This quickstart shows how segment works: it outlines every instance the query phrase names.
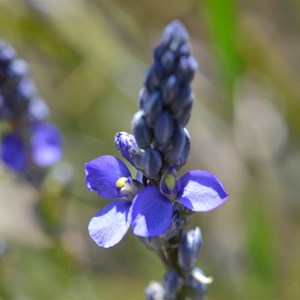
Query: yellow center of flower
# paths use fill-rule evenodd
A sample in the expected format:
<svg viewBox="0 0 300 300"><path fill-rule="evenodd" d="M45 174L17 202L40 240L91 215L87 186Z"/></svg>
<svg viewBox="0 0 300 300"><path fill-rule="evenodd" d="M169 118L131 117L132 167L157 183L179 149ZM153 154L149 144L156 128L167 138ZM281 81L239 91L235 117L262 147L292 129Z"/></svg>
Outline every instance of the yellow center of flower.
<svg viewBox="0 0 300 300"><path fill-rule="evenodd" d="M126 177L120 177L116 182L116 187L120 189L124 187L125 187L126 183L126 181L129 179Z"/></svg>

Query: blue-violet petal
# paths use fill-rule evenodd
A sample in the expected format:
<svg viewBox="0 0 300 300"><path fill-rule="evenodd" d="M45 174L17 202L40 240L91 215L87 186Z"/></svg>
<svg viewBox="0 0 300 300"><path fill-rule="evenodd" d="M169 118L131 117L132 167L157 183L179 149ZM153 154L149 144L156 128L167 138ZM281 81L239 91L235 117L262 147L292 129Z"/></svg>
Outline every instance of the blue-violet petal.
<svg viewBox="0 0 300 300"><path fill-rule="evenodd" d="M123 199L119 199L111 202L108 204L93 217L90 222L88 228L89 233L92 239L96 242L98 246L102 247L107 248L111 247L118 243L124 237L128 230L130 226L131 222L131 202Z"/></svg>
<svg viewBox="0 0 300 300"><path fill-rule="evenodd" d="M181 177L180 181L182 189L180 194L178 196L179 202L192 211L196 212L200 212L209 211L214 209L221 205L227 199L228 195L221 183L216 176L212 174L207 171L199 170L192 170Z"/></svg>
<svg viewBox="0 0 300 300"><path fill-rule="evenodd" d="M158 236L164 232L170 225L172 217L172 202L163 196L157 186L152 185L145 188L136 196L133 202L132 213L132 219L133 233L138 236L145 237Z"/></svg>
<svg viewBox="0 0 300 300"><path fill-rule="evenodd" d="M86 185L88 189L92 191L96 191L101 197L106 198L114 198L120 196L116 188L116 182L119 178L124 177L129 177L130 173L128 169L124 163L119 159L113 156L105 155L106 156L101 156L85 164L86 181Z"/></svg>

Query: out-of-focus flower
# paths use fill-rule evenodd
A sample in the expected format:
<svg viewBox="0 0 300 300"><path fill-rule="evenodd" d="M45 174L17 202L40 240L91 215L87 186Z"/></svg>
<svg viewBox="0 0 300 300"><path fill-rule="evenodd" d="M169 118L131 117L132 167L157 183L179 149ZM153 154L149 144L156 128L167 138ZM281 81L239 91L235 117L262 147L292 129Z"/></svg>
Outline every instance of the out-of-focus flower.
<svg viewBox="0 0 300 300"><path fill-rule="evenodd" d="M10 129L4 132L1 140L0 151L0 157L6 166L18 173L26 173L31 178L31 171L37 167L44 168L48 167L57 162L61 159L63 150L63 138L62 134L56 126L48 122L49 113L49 109L46 103L38 94L34 81L30 75L30 71L29 64L22 59L18 58L14 49L8 44L0 40L0 120L7 122Z"/></svg>

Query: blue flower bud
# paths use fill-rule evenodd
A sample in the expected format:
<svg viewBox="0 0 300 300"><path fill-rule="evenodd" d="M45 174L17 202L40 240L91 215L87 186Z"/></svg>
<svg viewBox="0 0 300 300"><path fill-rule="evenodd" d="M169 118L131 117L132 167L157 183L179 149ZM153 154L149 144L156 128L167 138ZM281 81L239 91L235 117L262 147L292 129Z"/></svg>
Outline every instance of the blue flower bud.
<svg viewBox="0 0 300 300"><path fill-rule="evenodd" d="M154 64L148 71L147 70L145 81L145 85L149 93L152 93L154 90L159 88L160 86L161 79L160 75L158 71L158 66Z"/></svg>
<svg viewBox="0 0 300 300"><path fill-rule="evenodd" d="M10 84L17 84L21 79L27 75L29 71L29 67L28 63L24 60L20 59L16 59L12 61L8 67L7 72L8 80Z"/></svg>
<svg viewBox="0 0 300 300"><path fill-rule="evenodd" d="M185 44L181 45L177 52L177 55L180 56L189 56L190 54L190 47L188 43L183 43Z"/></svg>
<svg viewBox="0 0 300 300"><path fill-rule="evenodd" d="M174 131L174 122L170 115L167 111L164 111L157 119L155 124L154 131L154 135L156 140L159 145L163 145L168 143L173 135Z"/></svg>
<svg viewBox="0 0 300 300"><path fill-rule="evenodd" d="M50 113L50 112L49 108L47 104L43 99L39 97L35 97L29 102L28 111L29 117L31 121L43 121L45 120L49 117Z"/></svg>
<svg viewBox="0 0 300 300"><path fill-rule="evenodd" d="M148 93L146 88L144 87L142 87L139 93L138 100L138 105L140 110L143 110L145 101L146 101L148 97Z"/></svg>
<svg viewBox="0 0 300 300"><path fill-rule="evenodd" d="M162 97L159 91L155 91L150 95L148 97L144 102L143 105L143 109L145 113L147 121L149 125L153 125L158 116L160 115L163 109L163 102Z"/></svg>
<svg viewBox="0 0 300 300"><path fill-rule="evenodd" d="M176 73L176 75L179 81L183 83L184 82L191 82L193 78L198 66L197 62L194 57L190 56L182 56L179 61L178 63L178 67Z"/></svg>
<svg viewBox="0 0 300 300"><path fill-rule="evenodd" d="M187 83L180 88L179 92L176 97L171 103L170 106L171 112L173 117L176 118L181 114L185 107L190 105L191 102L193 102L193 99L190 86Z"/></svg>
<svg viewBox="0 0 300 300"><path fill-rule="evenodd" d="M165 105L169 105L173 100L176 96L178 92L179 86L177 79L175 75L171 75L171 76L167 78L165 82L163 83L161 88L163 97L163 100Z"/></svg>
<svg viewBox="0 0 300 300"><path fill-rule="evenodd" d="M178 262L182 270L184 270L187 275L195 266L199 255L199 254L202 242L202 235L200 230L197 226L196 229L185 232L181 239L178 252Z"/></svg>
<svg viewBox="0 0 300 300"><path fill-rule="evenodd" d="M150 129L147 124L144 112L142 111L138 111L134 116L132 122L132 128L133 134L138 145L140 149L145 149L149 147L152 141L152 134Z"/></svg>
<svg viewBox="0 0 300 300"><path fill-rule="evenodd" d="M187 161L190 151L191 144L190 141L190 136L188 131L185 127L184 129L185 137L185 144L183 149L179 158L174 164L174 165L178 167L181 166L185 165Z"/></svg>
<svg viewBox="0 0 300 300"><path fill-rule="evenodd" d="M189 99L181 109L174 117L177 122L183 126L185 126L188 122L191 116L191 113L193 104L194 94L191 94L190 98Z"/></svg>
<svg viewBox="0 0 300 300"><path fill-rule="evenodd" d="M180 181L178 180L178 176L177 171L175 167L168 167L163 174L160 181L160 191L167 197L171 199L176 196L180 189Z"/></svg>
<svg viewBox="0 0 300 300"><path fill-rule="evenodd" d="M205 298L205 293L207 288L207 284L212 282L212 278L206 277L202 270L199 268L194 268L190 275L188 277L185 283L185 285L189 292L189 299L194 300L204 300Z"/></svg>
<svg viewBox="0 0 300 300"><path fill-rule="evenodd" d="M26 113L27 111L28 104L32 98L33 97L37 95L37 92L35 84L33 80L29 78L26 77L21 79L21 80L15 89L16 90L10 91L12 90L7 90L5 95L3 96L8 98L7 99L7 106L9 110L14 117L19 117L22 113Z"/></svg>
<svg viewBox="0 0 300 300"><path fill-rule="evenodd" d="M165 298L165 290L161 283L153 281L154 282L150 282L150 283L145 290L145 294L146 300L164 300Z"/></svg>
<svg viewBox="0 0 300 300"><path fill-rule="evenodd" d="M121 155L125 158L135 167L139 169L142 169L141 160L143 152L138 146L137 144L134 136L126 132L119 132L114 136L114 141L116 148Z"/></svg>
<svg viewBox="0 0 300 300"><path fill-rule="evenodd" d="M162 158L160 153L158 150L150 148L149 148L147 149L146 149L142 159L142 163L145 173L150 177L154 177L158 175L162 166Z"/></svg>
<svg viewBox="0 0 300 300"><path fill-rule="evenodd" d="M16 56L16 51L8 44L1 40L0 41L0 67L8 65Z"/></svg>
<svg viewBox="0 0 300 300"><path fill-rule="evenodd" d="M171 147L167 150L164 153L166 157L171 164L174 162L177 162L180 158L183 150L185 146L186 135L184 131L184 128L180 125L176 125L175 128L174 133L172 137L172 142Z"/></svg>
<svg viewBox="0 0 300 300"><path fill-rule="evenodd" d="M170 73L173 69L175 64L175 56L173 52L171 51L165 51L162 55L160 59L160 62L163 69L166 73Z"/></svg>
<svg viewBox="0 0 300 300"><path fill-rule="evenodd" d="M178 50L182 44L188 43L189 36L183 25L182 25L180 21L176 20L173 21L167 25L164 31L163 36L161 41L161 45L166 48L168 47L172 51L176 52L177 48Z"/></svg>
<svg viewBox="0 0 300 300"><path fill-rule="evenodd" d="M178 274L175 270L171 270L173 271L169 271L164 277L164 280L163 285L165 289L165 299L168 300L172 300L177 298L176 296L178 291L182 288L183 283L182 280Z"/></svg>

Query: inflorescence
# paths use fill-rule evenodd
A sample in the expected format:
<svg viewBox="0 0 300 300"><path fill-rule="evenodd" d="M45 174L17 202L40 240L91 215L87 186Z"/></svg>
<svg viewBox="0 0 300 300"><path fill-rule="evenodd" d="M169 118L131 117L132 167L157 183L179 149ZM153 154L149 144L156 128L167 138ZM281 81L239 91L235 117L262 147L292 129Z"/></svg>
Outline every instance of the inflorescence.
<svg viewBox="0 0 300 300"><path fill-rule="evenodd" d="M227 193L218 178L207 171L199 170L191 170L179 178L178 173L180 169L187 161L190 149L190 135L185 127L190 118L194 97L190 85L197 68L197 63L190 53L189 36L183 25L175 20L166 27L160 43L154 50L153 58L154 62L147 72L139 97L139 110L134 116L132 122L132 134L125 132L116 133L114 140L117 150L137 171L136 177L132 176L125 164L118 158L108 155L99 157L85 164L86 183L89 190L96 191L101 197L115 199L98 212L89 223L89 235L101 247L107 248L119 243L131 226L134 234L150 249L157 253L166 267L167 271L162 283L152 282L146 290L146 299L203 299L206 286L210 281L196 265L203 237L199 228L187 231L186 226L192 213L210 211L221 205L228 197Z"/></svg>
<svg viewBox="0 0 300 300"><path fill-rule="evenodd" d="M30 69L28 63L24 60L18 57L14 49L8 44L0 40L0 121L2 121L1 132L0 158L6 167L26 177L31 180L37 180L32 178L33 174L42 173L37 171L50 166L60 160L62 155L63 136L56 126L48 122L49 113L49 109L46 103L39 95L33 79L30 74Z"/></svg>

